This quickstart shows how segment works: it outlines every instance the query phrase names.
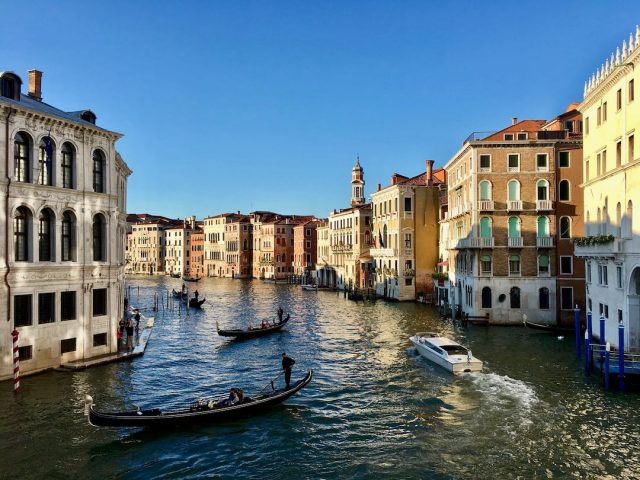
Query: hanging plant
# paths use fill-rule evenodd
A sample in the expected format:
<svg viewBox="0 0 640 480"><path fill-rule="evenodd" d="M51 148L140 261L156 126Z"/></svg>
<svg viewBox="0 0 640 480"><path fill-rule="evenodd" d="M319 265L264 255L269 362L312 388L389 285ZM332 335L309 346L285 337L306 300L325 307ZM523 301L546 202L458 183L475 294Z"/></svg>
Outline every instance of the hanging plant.
<svg viewBox="0 0 640 480"><path fill-rule="evenodd" d="M575 244L578 246L583 247L601 245L607 244L613 242L615 238L613 235L609 234L610 235L602 235L583 237L577 237L575 240Z"/></svg>

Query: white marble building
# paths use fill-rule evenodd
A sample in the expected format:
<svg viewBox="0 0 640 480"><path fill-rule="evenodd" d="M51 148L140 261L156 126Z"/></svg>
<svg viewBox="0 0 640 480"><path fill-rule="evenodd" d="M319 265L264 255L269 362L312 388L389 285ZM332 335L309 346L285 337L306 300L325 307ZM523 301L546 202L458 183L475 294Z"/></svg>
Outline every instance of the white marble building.
<svg viewBox="0 0 640 480"><path fill-rule="evenodd" d="M97 126L95 114L90 110L66 112L42 102L41 71L30 70L28 94L22 94L22 79L13 72L0 72L0 226L0 380L12 377L12 330L19 331L20 373L32 373L78 359L88 358L117 351L116 328L122 312L124 295L123 282L126 233L126 203L127 179L131 171L116 151L115 144L122 135Z"/></svg>

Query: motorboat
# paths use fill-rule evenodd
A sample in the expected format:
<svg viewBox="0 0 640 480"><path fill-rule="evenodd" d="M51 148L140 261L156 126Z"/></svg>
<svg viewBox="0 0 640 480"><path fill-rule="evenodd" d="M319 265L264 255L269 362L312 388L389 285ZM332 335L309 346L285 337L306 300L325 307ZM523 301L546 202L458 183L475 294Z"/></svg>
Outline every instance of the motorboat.
<svg viewBox="0 0 640 480"><path fill-rule="evenodd" d="M302 284L301 286L302 290L311 291L315 291L317 290L317 286L312 284Z"/></svg>
<svg viewBox="0 0 640 480"><path fill-rule="evenodd" d="M474 357L469 349L448 338L440 336L436 333L430 332L421 332L409 338L414 345L419 354L434 363L452 373L457 373L481 371L483 366L483 362Z"/></svg>

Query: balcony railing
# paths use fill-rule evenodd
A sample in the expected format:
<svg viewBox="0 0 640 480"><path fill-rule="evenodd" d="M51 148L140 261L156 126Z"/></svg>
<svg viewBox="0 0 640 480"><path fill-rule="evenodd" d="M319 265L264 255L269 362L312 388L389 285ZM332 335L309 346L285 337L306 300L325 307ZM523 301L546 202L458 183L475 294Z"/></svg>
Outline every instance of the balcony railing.
<svg viewBox="0 0 640 480"><path fill-rule="evenodd" d="M494 248L494 237L478 237L476 238L469 238L469 244L470 248Z"/></svg>
<svg viewBox="0 0 640 480"><path fill-rule="evenodd" d="M415 270L413 269L405 269L404 272L404 276L407 277L415 277Z"/></svg>
<svg viewBox="0 0 640 480"><path fill-rule="evenodd" d="M508 247L515 248L521 248L523 245L523 238L521 237L508 237Z"/></svg>
<svg viewBox="0 0 640 480"><path fill-rule="evenodd" d="M536 203L536 210L539 211L548 211L553 209L553 202L550 200L537 200Z"/></svg>
<svg viewBox="0 0 640 480"><path fill-rule="evenodd" d="M483 211L494 210L494 201L492 200L480 200L478 203L478 207L480 211Z"/></svg>
<svg viewBox="0 0 640 480"><path fill-rule="evenodd" d="M337 245L332 245L331 247L334 252L347 252L352 250L353 248L352 244L335 244Z"/></svg>
<svg viewBox="0 0 640 480"><path fill-rule="evenodd" d="M578 257L603 257L614 258L616 254L624 253L624 239L615 238L612 242L589 245L585 245L581 246L576 243L574 245L574 255Z"/></svg>
<svg viewBox="0 0 640 480"><path fill-rule="evenodd" d="M394 248L372 248L369 252L371 256L376 257L396 257L397 255L397 250Z"/></svg>
<svg viewBox="0 0 640 480"><path fill-rule="evenodd" d="M522 209L522 201L520 200L508 200L507 205L507 210L512 211L521 211Z"/></svg>
<svg viewBox="0 0 640 480"><path fill-rule="evenodd" d="M553 247L553 237L537 237L536 242L537 247L540 248L549 248Z"/></svg>
<svg viewBox="0 0 640 480"><path fill-rule="evenodd" d="M473 141L483 140L485 138L495 133L495 131L478 131L476 132L472 132L463 142L463 144Z"/></svg>

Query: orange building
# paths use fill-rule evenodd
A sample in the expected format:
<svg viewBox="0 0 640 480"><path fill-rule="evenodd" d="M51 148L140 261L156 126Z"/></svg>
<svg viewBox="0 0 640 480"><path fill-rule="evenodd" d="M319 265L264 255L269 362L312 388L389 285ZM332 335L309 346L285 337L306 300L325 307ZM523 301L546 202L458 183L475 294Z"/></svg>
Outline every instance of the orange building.
<svg viewBox="0 0 640 480"><path fill-rule="evenodd" d="M318 220L312 220L307 222L296 225L293 229L294 244L293 253L293 274L300 276L304 276L310 279L311 272L314 268L317 261L317 226L322 222Z"/></svg>
<svg viewBox="0 0 640 480"><path fill-rule="evenodd" d="M197 230L191 234L191 246L189 254L189 258L187 264L187 271L189 275L200 277L204 275L204 234L202 230Z"/></svg>

